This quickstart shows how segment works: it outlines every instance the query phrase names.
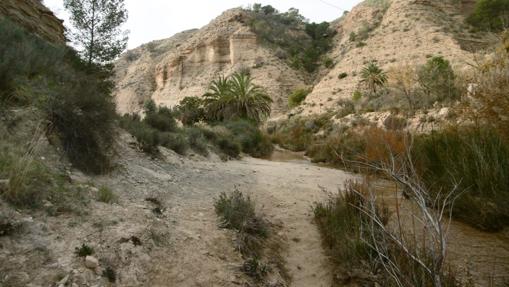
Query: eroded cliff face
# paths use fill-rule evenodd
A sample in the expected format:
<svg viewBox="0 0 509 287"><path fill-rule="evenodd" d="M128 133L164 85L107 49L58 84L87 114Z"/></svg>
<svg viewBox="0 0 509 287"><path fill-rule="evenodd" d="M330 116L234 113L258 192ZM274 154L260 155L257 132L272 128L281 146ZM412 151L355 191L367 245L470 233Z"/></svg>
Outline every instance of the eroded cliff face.
<svg viewBox="0 0 509 287"><path fill-rule="evenodd" d="M175 106L184 98L190 96L201 96L206 92L211 81L220 75L228 76L235 72L249 70L255 84L265 87L274 101L273 114L280 114L287 111L287 95L296 88L305 86L305 76L301 72L293 70L282 60L276 57L274 52L259 43L256 35L252 33L247 25L248 15L241 9L232 9L224 13L202 29L189 31L178 34L169 39L150 43L125 53L116 65L116 78L117 85L116 96L118 111L122 114L139 112L147 99L153 99L157 104L167 106Z"/></svg>
<svg viewBox="0 0 509 287"><path fill-rule="evenodd" d="M59 19L47 8L42 4L40 0L0 0L0 17L7 17L12 21L17 23L29 31L30 31L51 42L64 44L66 40L64 35L65 29L63 25L63 21Z"/></svg>

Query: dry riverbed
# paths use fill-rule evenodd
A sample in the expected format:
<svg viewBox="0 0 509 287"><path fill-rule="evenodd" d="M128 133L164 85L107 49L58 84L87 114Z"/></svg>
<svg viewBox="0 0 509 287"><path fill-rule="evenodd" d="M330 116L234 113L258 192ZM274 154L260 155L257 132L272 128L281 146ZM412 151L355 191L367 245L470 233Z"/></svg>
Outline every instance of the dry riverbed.
<svg viewBox="0 0 509 287"><path fill-rule="evenodd" d="M244 286L250 281L240 270L243 260L233 245L234 233L219 228L213 205L215 199L222 191L231 192L236 188L252 197L260 213L278 227L279 236L284 240L284 255L292 281L291 286L330 286L332 277L327 257L322 247L319 233L313 222L311 206L315 202L324 200L327 196L321 188L334 191L354 176L339 170L312 165L299 155L278 151L271 160L247 158L236 161L223 162L218 159L185 158L163 150L164 160L153 160L125 145L121 149L120 166L112 175L90 178L75 172L70 176L76 184L82 184L92 194L98 186L108 186L119 196L118 203L111 205L91 200L81 214L52 217L42 212L28 215L1 205L0 211L11 214L24 226L16 234L0 237L0 286L99 286L108 286L103 273L107 268L115 271L116 286ZM451 238L457 239L451 246L450 257L481 261L487 267L473 273L480 278L487 276L486 272L507 272L509 264L508 240L506 236L486 234L462 245L459 240L469 241L470 234L452 227ZM93 247L99 263L96 268L87 268L83 259L74 255L75 248L84 243ZM474 250L460 246L475 246Z"/></svg>

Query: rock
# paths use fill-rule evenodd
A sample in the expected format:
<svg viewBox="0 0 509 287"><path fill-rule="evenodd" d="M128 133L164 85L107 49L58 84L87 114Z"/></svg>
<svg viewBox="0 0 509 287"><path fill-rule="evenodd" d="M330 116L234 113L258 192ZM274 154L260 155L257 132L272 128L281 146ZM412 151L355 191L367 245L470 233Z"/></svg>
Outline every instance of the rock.
<svg viewBox="0 0 509 287"><path fill-rule="evenodd" d="M85 261L85 265L87 268L95 270L96 269L99 267L99 262L95 257L91 256L86 256Z"/></svg>
<svg viewBox="0 0 509 287"><path fill-rule="evenodd" d="M64 35L65 29L62 21L55 16L52 11L43 5L41 1L33 0L17 1L19 0L2 0L0 3L0 18L4 16L15 22L31 32L47 40L56 43L63 44L67 41Z"/></svg>

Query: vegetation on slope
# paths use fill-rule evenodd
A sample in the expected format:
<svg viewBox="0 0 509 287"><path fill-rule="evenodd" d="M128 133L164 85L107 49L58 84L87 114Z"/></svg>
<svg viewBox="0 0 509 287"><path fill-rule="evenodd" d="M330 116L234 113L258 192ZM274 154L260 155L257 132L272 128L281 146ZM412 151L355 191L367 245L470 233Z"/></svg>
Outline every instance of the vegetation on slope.
<svg viewBox="0 0 509 287"><path fill-rule="evenodd" d="M188 97L182 100L180 104L172 110L162 107L156 107L153 102L147 102L145 109L145 116L143 120L137 115L126 115L121 122L123 128L136 137L143 151L155 155L159 152L158 146L164 146L180 154L186 154L189 147L204 156L208 155L208 147L210 146L224 156L237 158L241 151L255 157L264 157L272 154L273 148L270 140L259 128L260 122L270 114L270 105L272 101L262 88L253 84L248 75L240 74L235 74L230 78L221 77L212 82L208 93L203 98L193 97ZM184 124L183 129L177 126L176 117Z"/></svg>
<svg viewBox="0 0 509 287"><path fill-rule="evenodd" d="M470 24L482 30L497 32L501 32L505 29L509 28L509 0L479 0L476 4L474 11L467 20Z"/></svg>
<svg viewBox="0 0 509 287"><path fill-rule="evenodd" d="M250 25L255 33L259 36L262 41L277 48L279 57L287 60L293 68L311 72L315 71L322 63L329 62L322 56L331 49L333 37L335 32L329 27L329 23L325 22L319 23L308 23L306 19L299 13L299 10L293 8L286 12L281 12L269 5L253 4L251 11L251 16Z"/></svg>
<svg viewBox="0 0 509 287"><path fill-rule="evenodd" d="M43 112L47 123L47 132L55 134L73 165L87 172L96 173L104 172L110 168L110 158L114 135L115 109L111 94L112 84L108 79L110 75L109 70L101 66L85 64L71 48L52 45L35 36L29 34L6 20L0 23L1 36L0 45L1 60L0 67L0 98L3 107L34 107Z"/></svg>

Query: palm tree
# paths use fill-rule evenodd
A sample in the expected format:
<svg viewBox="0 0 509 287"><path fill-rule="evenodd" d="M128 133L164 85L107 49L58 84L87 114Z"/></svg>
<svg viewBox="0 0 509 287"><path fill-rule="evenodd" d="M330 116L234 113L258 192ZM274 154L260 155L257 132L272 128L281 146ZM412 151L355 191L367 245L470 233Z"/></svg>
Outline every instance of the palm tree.
<svg viewBox="0 0 509 287"><path fill-rule="evenodd" d="M212 119L219 120L223 119L223 111L226 109L228 100L231 94L230 83L228 79L220 75L217 79L212 81L209 87L209 91L204 95L204 104L206 108L207 112Z"/></svg>
<svg viewBox="0 0 509 287"><path fill-rule="evenodd" d="M372 61L363 68L361 72L361 76L362 80L360 81L367 85L369 90L373 92L374 96L377 92L377 87L384 87L387 81L387 76L385 72L373 61Z"/></svg>
<svg viewBox="0 0 509 287"><path fill-rule="evenodd" d="M260 122L270 114L272 100L263 88L257 85L253 84L249 75L242 73L236 73L229 78L220 77L212 82L209 89L209 92L205 94L205 103L207 110L214 119L219 120L226 120L236 118L240 118L252 120L256 122Z"/></svg>

